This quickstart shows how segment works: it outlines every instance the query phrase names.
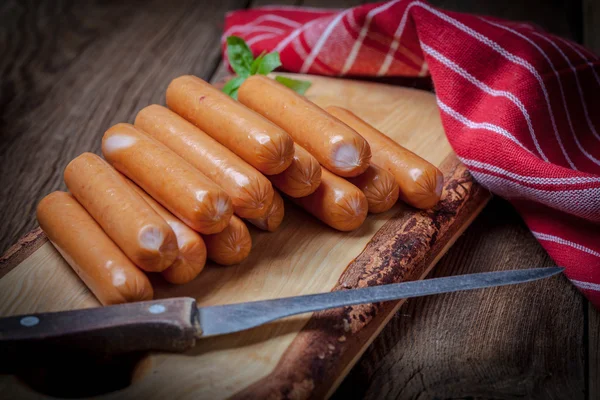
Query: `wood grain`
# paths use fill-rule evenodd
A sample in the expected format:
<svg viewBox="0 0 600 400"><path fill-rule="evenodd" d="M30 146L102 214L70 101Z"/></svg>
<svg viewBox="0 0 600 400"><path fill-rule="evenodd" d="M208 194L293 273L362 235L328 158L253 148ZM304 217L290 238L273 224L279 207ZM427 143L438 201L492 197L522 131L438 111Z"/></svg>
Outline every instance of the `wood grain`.
<svg viewBox="0 0 600 400"><path fill-rule="evenodd" d="M133 352L161 351L168 352L182 352L193 347L197 339L198 313L195 300L191 298L182 297L131 303L87 309L64 311L60 313L28 313L29 318L35 317L39 321L31 326L21 326L23 315L9 317L0 319L0 330L2 337L0 344L1 363L0 373L4 374L21 372L35 366L55 367L57 359L62 357L75 358L80 357L92 359L110 358ZM157 306L163 309L157 313L151 311Z"/></svg>
<svg viewBox="0 0 600 400"><path fill-rule="evenodd" d="M596 0L583 0L583 44L597 55L600 55L600 3Z"/></svg>
<svg viewBox="0 0 600 400"><path fill-rule="evenodd" d="M588 320L588 338L587 361L588 372L587 376L588 382L588 394L587 398L590 400L598 399L600 396L600 312L588 303L588 310L587 314Z"/></svg>
<svg viewBox="0 0 600 400"><path fill-rule="evenodd" d="M392 398L479 398L510 399L518 398L557 399L582 399L584 394L584 358L582 340L584 333L582 309L584 300L563 276L518 286L444 295L410 300L391 321L345 381L334 398L340 399L354 392L367 399ZM496 270L550 266L554 263L531 235L514 210L504 201L496 198L439 263L432 276L443 276Z"/></svg>
<svg viewBox="0 0 600 400"><path fill-rule="evenodd" d="M352 232L339 232L328 228L290 203L286 203L286 216L276 235L252 229L253 248L249 258L237 266L219 267L209 263L197 279L185 285L168 285L158 277L152 276L156 297L192 296L202 305L223 304L327 291L335 287L346 268L385 224L389 225L367 254L376 262L377 245L384 246L388 240L391 253L385 257L401 260L404 274L396 274L388 267L353 263L355 269L365 269L362 274L346 275L345 287L394 281L405 278L418 279L432 267L441 255L480 210L488 196L487 192L481 191L455 159L453 165L444 169L456 172L448 180L449 189L439 209L432 213L421 212L398 204L389 212L369 216L362 227ZM278 363L310 316L304 315L238 334L201 340L193 350L184 354L152 354L148 359L148 373L136 373L137 382L123 393L124 397L157 398L176 395L215 399L228 397L277 370ZM307 93L308 98L323 106L334 104L349 108L405 146L437 165L453 154L443 132L434 96L426 92L377 84L301 75L297 78L312 80L314 84ZM48 242L46 243L0 280L0 315L93 307L99 304ZM330 369L322 376L315 377L316 393L326 394L339 379L333 379L345 373L391 312L387 311L368 325L363 336L357 335L339 360L339 367ZM20 397L27 396L27 388L15 389L15 382L10 378L0 379L0 389L21 390ZM319 362L319 354L308 351L296 361L303 365ZM398 226L406 228L405 233L394 235Z"/></svg>
<svg viewBox="0 0 600 400"><path fill-rule="evenodd" d="M0 11L0 48L5 49L0 60L2 75L0 95L0 131L2 135L0 146L0 207L3 217L0 239L0 254L35 226L35 206L44 195L56 189L63 189L62 170L71 159L85 151L99 152L101 134L116 122L133 121L136 111L149 104L163 101L164 90L170 79L188 72L209 79L220 60L220 49L217 44L222 31L221 26L225 11L245 6L245 0L225 0L207 3L200 7L192 0L133 2L24 2L16 1L3 2Z"/></svg>
<svg viewBox="0 0 600 400"><path fill-rule="evenodd" d="M40 227L34 229L19 239L19 241L9 248L0 258L0 278L1 278L22 262L45 243L49 241Z"/></svg>
<svg viewBox="0 0 600 400"><path fill-rule="evenodd" d="M533 284L532 294L520 290L515 294L507 287L482 296L472 293L447 295L409 301L384 329L332 398L402 399L477 398L512 399L519 398L581 398L589 383L589 400L600 398L600 369L597 364L600 354L600 315L589 304L589 374L585 367L588 355L584 353L588 343L583 328L582 305L587 301L564 279L556 279L548 289L545 283ZM528 261L551 265L535 239L530 235L517 214L507 202L495 198L435 268L434 276L440 276L529 266ZM549 31L577 41L581 40L581 3L561 0L545 1L540 0L492 2L464 0L430 0L431 4L455 11L475 13L516 20L531 21ZM597 29L598 23L585 28L592 31ZM584 9L584 19L591 17ZM501 343L501 352L496 348Z"/></svg>
<svg viewBox="0 0 600 400"><path fill-rule="evenodd" d="M489 194L476 183L463 165L452 154L441 167L445 175L445 184L441 202L434 209L415 213L402 210L391 218L377 233L359 256L355 258L340 278L333 290L339 290L421 279L429 272L444 251L462 233L462 229L487 202ZM236 395L235 399L274 398L323 398L334 391L340 379L352 365L365 347L404 301L393 301L384 303L353 306L316 313L287 349L273 372Z"/></svg>
<svg viewBox="0 0 600 400"><path fill-rule="evenodd" d="M4 223L0 231L0 252L16 242L18 237L34 227L33 209L39 199L50 191L61 187L62 169L69 159L97 144L104 129L117 120L111 101L121 107L130 107L132 84L136 87L134 95L150 96L151 101L162 101L160 91L153 82L141 88L137 74L154 75L139 68L139 61L148 63L145 68L161 71L163 62L209 79L211 67L219 58L215 42L221 32L222 11L229 7L244 6L246 1L203 1L200 10L190 10L198 2L174 1L164 3L180 9L160 13L158 1L112 2L41 2L9 0L0 3L0 47L3 51L0 86L0 204ZM370 348L341 388L337 398L388 398L399 391L396 387L390 392L382 389L397 384L412 387L422 381L419 398L432 398L449 383L455 393L473 385L495 398L516 398L505 390L496 393L495 378L517 382L520 389L535 385L531 379L551 370L553 382L560 382L580 393L580 365L587 365L588 399L600 398L600 314L589 305L588 335L581 336L578 346L557 350L554 344L545 345L546 336L538 336L535 353L515 354L504 369L504 359L490 360L491 347L485 342L481 346L489 352L478 352L479 335L473 338L467 357L461 346L464 328L471 316L464 322L454 320L445 295L433 298L409 301L410 315L404 306ZM506 202L495 199L438 265L441 275L482 271L482 267L512 268L518 254L538 251L538 243L529 236L522 241L514 241L514 232L524 229L517 215ZM598 4L593 0L583 0L585 26L582 34L580 2L530 0L526 1L484 2L468 0L430 0L431 4L457 11L472 12L512 19L533 21L551 32L577 40L583 37L596 51ZM477 323L497 341L503 325L519 324L520 318L532 318L527 314L507 312L489 319L484 314L498 304L511 303L512 292L500 291L473 301L453 302L477 315ZM575 311L561 315L563 297L548 291L526 298L523 307L529 309L540 303L567 321L578 309L575 299L582 298L565 281L556 293L572 293L567 301ZM45 309L66 309L71 302L92 306L97 304L82 287L68 299L47 305ZM116 43L123 32L153 43L151 50L130 44L122 49ZM567 374L564 367L552 367L564 364L568 349L589 358L589 362L572 363L574 371ZM123 77L124 66L113 75L108 65L115 68L115 60L136 61L136 76ZM57 291L65 283L77 282L77 277L67 269L57 271ZM305 5L344 8L352 3L339 0L332 2L312 0ZM558 326L546 326L571 341L579 335L559 331L568 325L561 321ZM166 30L160 39L149 33L145 21ZM54 262L58 254L34 255L37 263ZM0 276L4 274L16 258L2 258ZM190 52L170 62L169 55L182 48ZM436 324L423 320L439 313L450 313L447 317L435 318ZM25 240L27 250L36 249L39 242ZM449 376L449 382L426 378L430 376ZM9 388L2 392L9 398L19 398ZM23 280L23 291L27 294L27 280ZM280 2L261 0L260 5ZM446 371L436 375L438 366ZM104 121L105 126L98 128L98 121ZM16 251L12 254L22 257L24 253ZM527 347L532 339L528 330ZM285 4L304 2L286 0ZM400 390L408 398L411 392ZM412 356L422 361L412 363ZM531 369L521 367L529 362ZM45 290L54 290L51 284Z"/></svg>

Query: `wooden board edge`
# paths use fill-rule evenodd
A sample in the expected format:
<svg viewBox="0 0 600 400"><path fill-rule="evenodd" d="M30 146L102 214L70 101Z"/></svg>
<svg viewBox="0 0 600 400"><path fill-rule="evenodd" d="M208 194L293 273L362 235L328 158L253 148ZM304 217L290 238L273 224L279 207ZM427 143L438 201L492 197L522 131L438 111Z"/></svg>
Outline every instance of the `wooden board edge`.
<svg viewBox="0 0 600 400"><path fill-rule="evenodd" d="M48 240L46 236L40 227L34 229L19 239L17 243L12 246L4 253L0 259L0 279L4 276L46 243Z"/></svg>
<svg viewBox="0 0 600 400"><path fill-rule="evenodd" d="M491 194L476 183L466 168L454 154L450 154L440 167L446 177L443 200L432 210L413 212L401 211L384 224L363 250L349 265L332 290L338 290L420 279L428 273L439 259L489 201ZM353 306L315 313L286 350L273 371L263 378L235 394L233 399L272 398L323 398L330 395L377 334L401 305L403 301Z"/></svg>
<svg viewBox="0 0 600 400"><path fill-rule="evenodd" d="M383 320L379 323L371 323L369 327L373 326L372 332L368 335L365 334L368 338L361 349L353 357L347 364L344 369L330 388L327 394L327 398L331 397L343 380L363 354L385 327L396 313L406 301L405 299L395 302L391 302L389 306L384 307L380 313ZM491 198L491 196L483 202L465 222L447 244L444 248L435 258L431 265L424 270L423 273L417 280L422 280L431 272L439 260L445 255L446 251L450 248L485 207ZM362 333L366 333L370 330L366 328Z"/></svg>

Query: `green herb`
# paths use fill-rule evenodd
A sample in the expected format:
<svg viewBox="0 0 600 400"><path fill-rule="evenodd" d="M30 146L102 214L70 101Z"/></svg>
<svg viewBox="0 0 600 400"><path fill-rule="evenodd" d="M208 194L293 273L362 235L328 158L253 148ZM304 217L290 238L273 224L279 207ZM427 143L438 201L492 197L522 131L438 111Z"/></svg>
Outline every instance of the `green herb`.
<svg viewBox="0 0 600 400"><path fill-rule="evenodd" d="M251 66L254 58L250 49L242 38L234 36L229 36L227 39L227 53L230 64L235 72L240 76L244 76L246 77L250 75Z"/></svg>
<svg viewBox="0 0 600 400"><path fill-rule="evenodd" d="M227 39L227 54L229 62L237 76L226 83L223 88L223 92L236 99L238 90L245 79L252 75L267 75L282 65L280 59L278 52L264 53L255 58L248 46L242 38L235 36L229 36ZM302 95L311 86L310 82L279 76L278 75L275 79L282 84Z"/></svg>
<svg viewBox="0 0 600 400"><path fill-rule="evenodd" d="M275 80L281 83L291 89L302 95L306 92L311 85L311 82L299 80L295 80L287 77L281 76L275 76Z"/></svg>

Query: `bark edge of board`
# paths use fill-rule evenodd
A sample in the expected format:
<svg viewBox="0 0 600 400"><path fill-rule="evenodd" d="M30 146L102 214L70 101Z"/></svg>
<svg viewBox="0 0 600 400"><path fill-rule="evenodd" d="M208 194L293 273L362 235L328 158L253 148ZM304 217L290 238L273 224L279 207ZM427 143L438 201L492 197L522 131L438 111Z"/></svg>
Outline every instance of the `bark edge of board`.
<svg viewBox="0 0 600 400"><path fill-rule="evenodd" d="M440 166L445 178L442 198L434 209L420 211L403 208L380 228L363 250L349 265L332 291L422 279L491 198L491 194L477 183L455 154L450 154ZM358 305L314 313L309 321L294 339L270 374L234 395L234 399L268 398L273 399L292 398L296 399L325 398L332 394L345 374L353 365L404 300L373 304Z"/></svg>

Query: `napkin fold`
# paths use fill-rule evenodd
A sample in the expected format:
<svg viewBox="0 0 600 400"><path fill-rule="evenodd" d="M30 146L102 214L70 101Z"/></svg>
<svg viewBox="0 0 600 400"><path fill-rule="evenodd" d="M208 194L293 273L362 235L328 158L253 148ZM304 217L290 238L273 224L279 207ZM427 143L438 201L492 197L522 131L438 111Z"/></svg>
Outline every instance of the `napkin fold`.
<svg viewBox="0 0 600 400"><path fill-rule="evenodd" d="M566 275L596 307L600 307L600 61L596 55L578 44L545 32L534 25L441 10L421 1L396 0L341 10L331 10L276 6L230 12L226 16L224 38L232 34L244 38L256 56L263 51L278 51L285 71L334 76L431 76L444 129L452 148L479 183L497 195L509 200L517 209L533 234L557 264L566 267Z"/></svg>

